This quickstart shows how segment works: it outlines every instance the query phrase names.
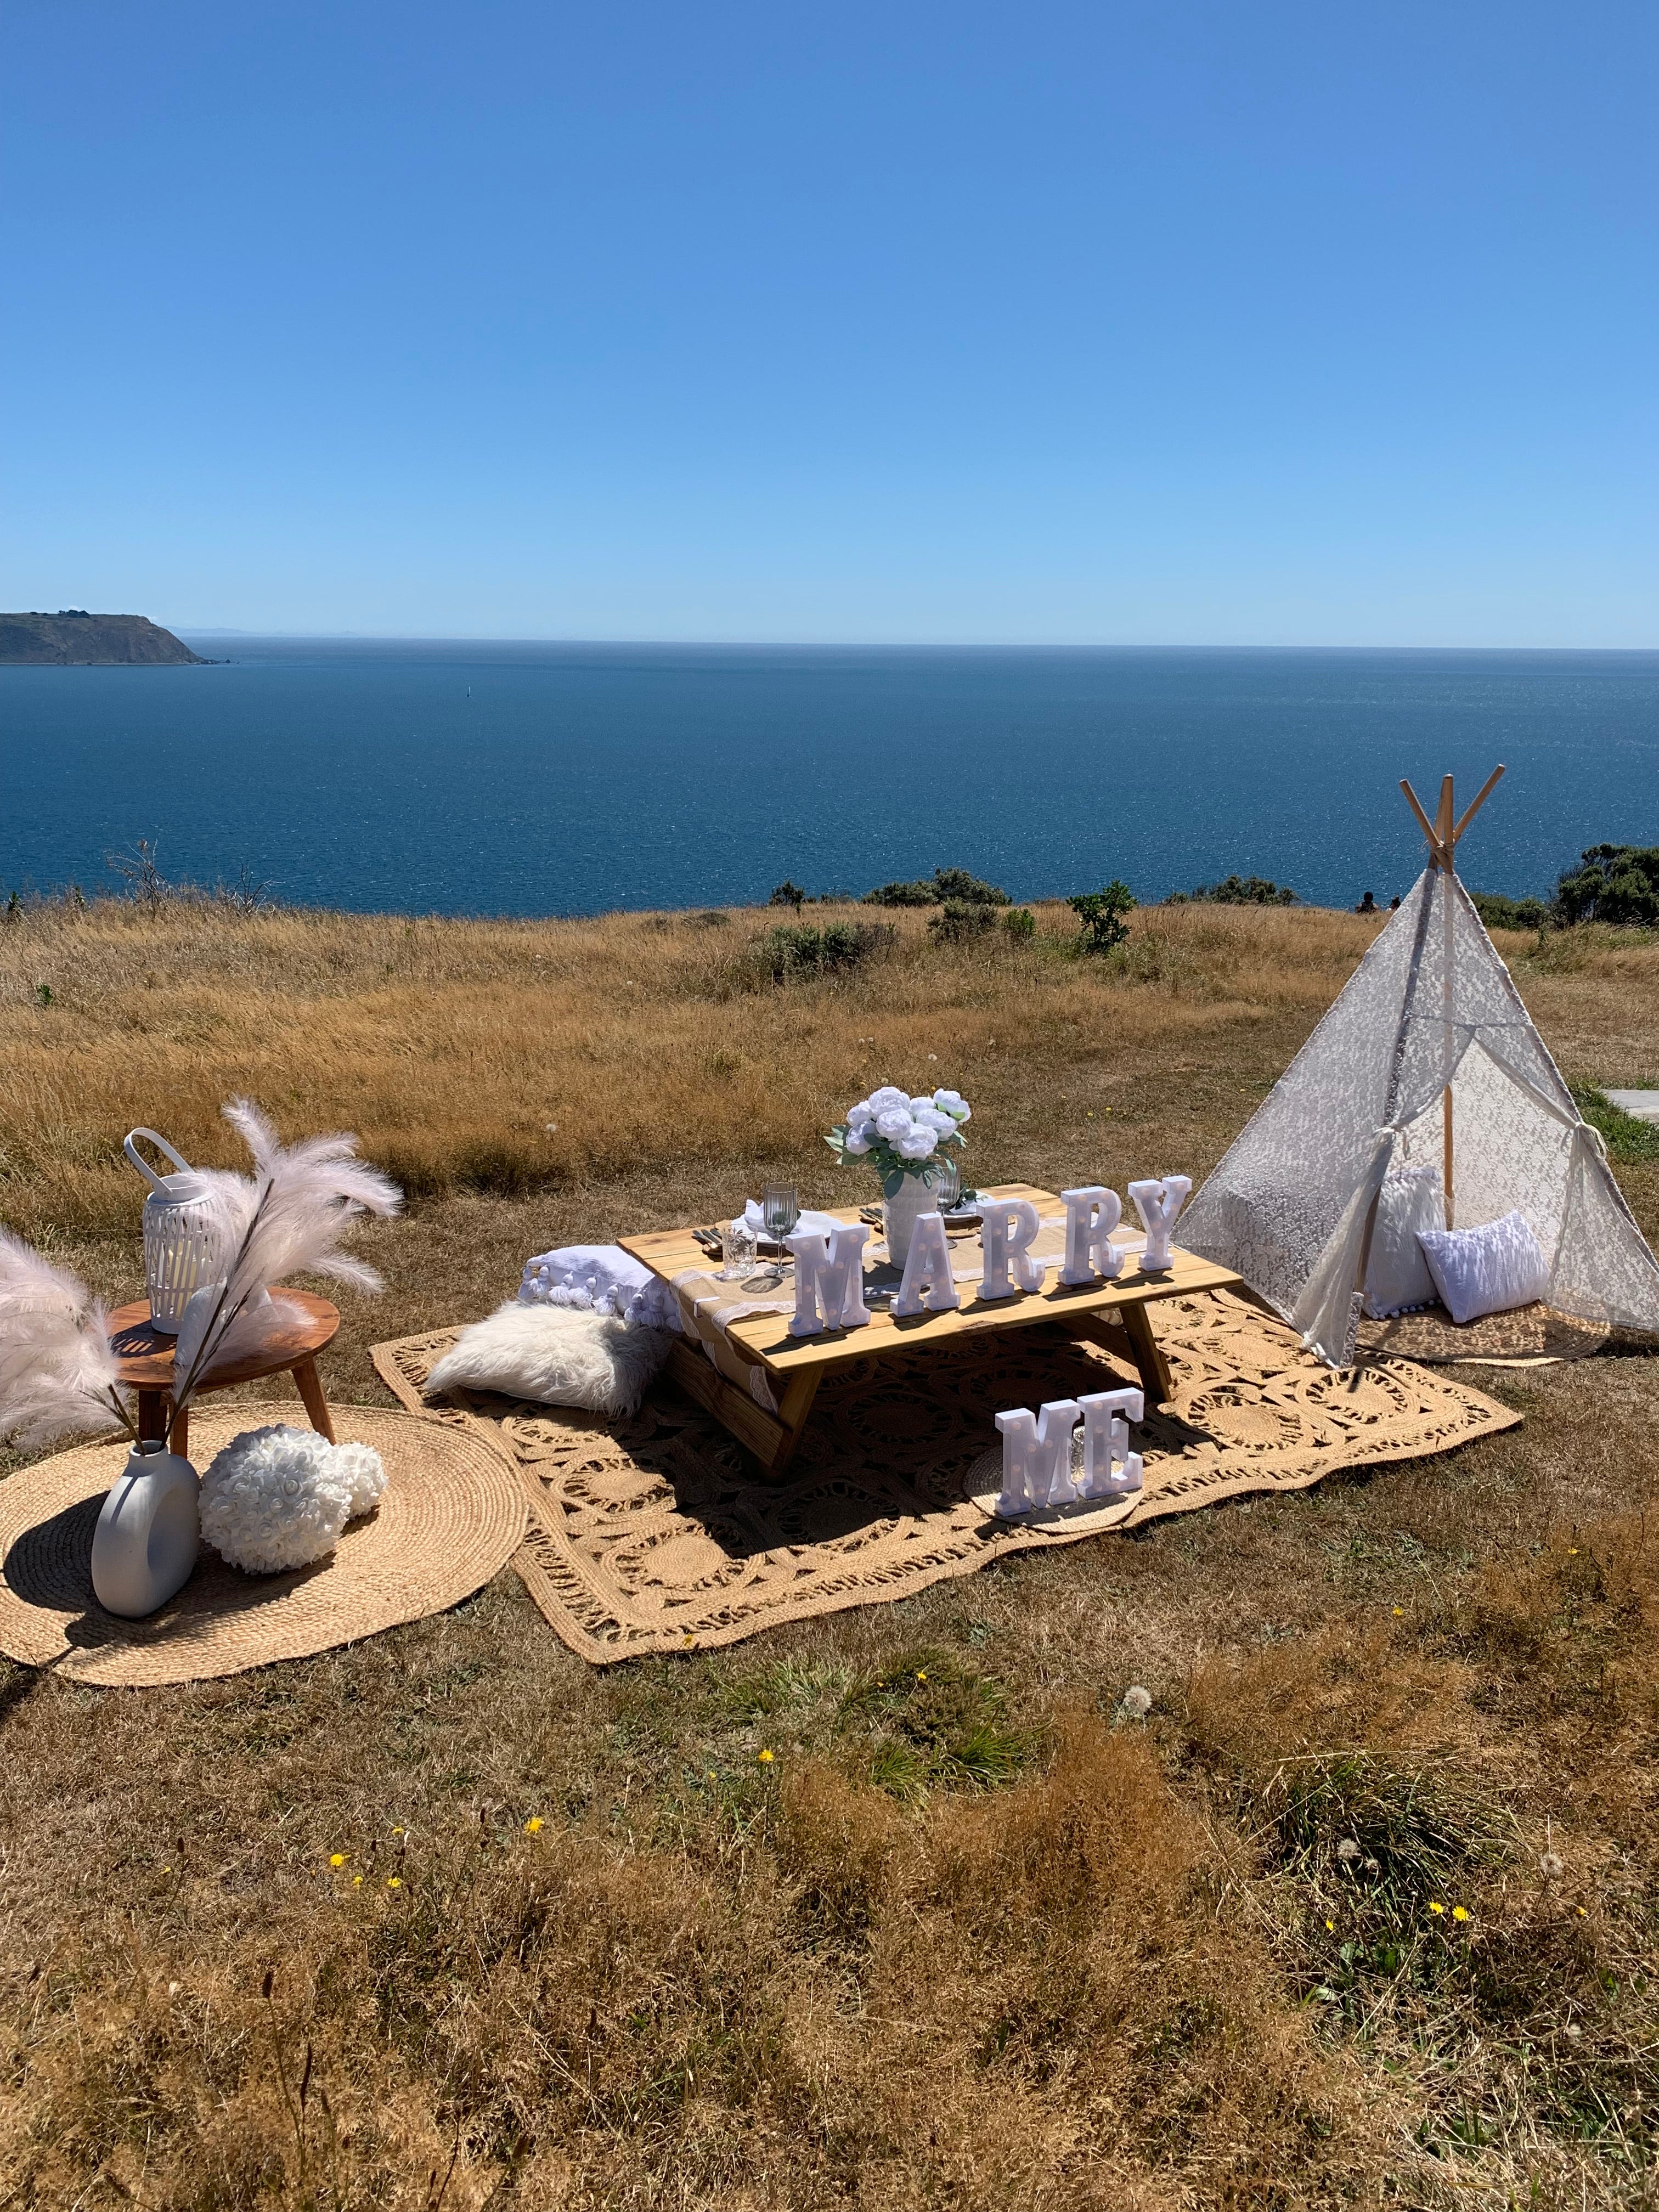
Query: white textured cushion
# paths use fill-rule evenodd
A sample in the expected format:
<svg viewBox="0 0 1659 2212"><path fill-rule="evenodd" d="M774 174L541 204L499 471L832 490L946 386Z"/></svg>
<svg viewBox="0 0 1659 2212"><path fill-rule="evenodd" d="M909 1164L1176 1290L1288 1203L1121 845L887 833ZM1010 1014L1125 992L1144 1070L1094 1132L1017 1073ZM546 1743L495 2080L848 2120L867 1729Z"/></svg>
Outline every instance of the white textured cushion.
<svg viewBox="0 0 1659 2212"><path fill-rule="evenodd" d="M1443 1231L1444 1219L1440 1175L1433 1167L1390 1170L1382 1182L1372 1237L1364 1289L1364 1310L1378 1319L1433 1303L1437 1291L1418 1239L1420 1231Z"/></svg>
<svg viewBox="0 0 1659 2212"><path fill-rule="evenodd" d="M1419 1242L1443 1303L1457 1325L1542 1299L1548 1288L1549 1267L1531 1227L1517 1210L1474 1229L1419 1232Z"/></svg>
<svg viewBox="0 0 1659 2212"><path fill-rule="evenodd" d="M505 1304L490 1317L467 1328L432 1370L425 1387L429 1394L459 1387L544 1402L578 1407L609 1416L631 1416L666 1358L672 1334L586 1310L514 1302Z"/></svg>

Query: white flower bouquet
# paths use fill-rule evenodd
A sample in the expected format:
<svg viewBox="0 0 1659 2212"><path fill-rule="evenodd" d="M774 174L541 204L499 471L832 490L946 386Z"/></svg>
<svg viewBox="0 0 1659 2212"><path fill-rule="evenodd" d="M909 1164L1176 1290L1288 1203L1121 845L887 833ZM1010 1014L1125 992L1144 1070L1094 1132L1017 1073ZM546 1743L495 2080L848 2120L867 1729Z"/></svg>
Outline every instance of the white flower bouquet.
<svg viewBox="0 0 1659 2212"><path fill-rule="evenodd" d="M939 1088L930 1096L909 1097L896 1086L885 1085L849 1109L845 1122L834 1127L824 1139L841 1162L867 1158L880 1174L884 1196L895 1197L908 1176L931 1181L930 1166L946 1148L965 1149L963 1126L971 1117L971 1109L957 1091Z"/></svg>

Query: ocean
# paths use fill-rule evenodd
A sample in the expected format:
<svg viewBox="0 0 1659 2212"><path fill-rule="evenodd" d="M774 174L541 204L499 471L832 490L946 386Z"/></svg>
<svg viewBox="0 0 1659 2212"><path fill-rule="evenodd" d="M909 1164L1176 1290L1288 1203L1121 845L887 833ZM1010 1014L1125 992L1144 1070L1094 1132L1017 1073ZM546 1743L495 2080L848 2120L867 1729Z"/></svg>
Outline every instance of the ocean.
<svg viewBox="0 0 1659 2212"><path fill-rule="evenodd" d="M211 667L0 669L0 888L114 887L106 856L152 839L166 876L208 883L246 873L283 902L376 910L528 916L761 902L786 877L810 891L850 890L959 865L1026 899L1125 880L1144 902L1237 872L1270 877L1309 901L1344 906L1404 892L1422 865L1423 844L1396 785L1407 775L1432 812L1442 773L1455 775L1461 807L1499 760L1510 771L1461 849L1472 889L1539 894L1590 842L1659 843L1659 653L1272 650L1244 651L799 648L185 637Z"/></svg>

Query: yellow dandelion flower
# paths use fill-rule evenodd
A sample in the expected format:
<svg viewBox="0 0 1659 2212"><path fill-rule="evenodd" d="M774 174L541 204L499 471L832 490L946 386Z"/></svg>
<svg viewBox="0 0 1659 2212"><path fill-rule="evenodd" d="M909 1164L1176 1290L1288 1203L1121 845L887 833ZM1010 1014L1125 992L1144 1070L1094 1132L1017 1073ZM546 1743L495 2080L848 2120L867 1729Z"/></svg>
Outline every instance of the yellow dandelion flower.
<svg viewBox="0 0 1659 2212"><path fill-rule="evenodd" d="M1397 1605L1392 1607L1393 1617L1399 1618L1403 1616L1403 1608Z"/></svg>
<svg viewBox="0 0 1659 2212"><path fill-rule="evenodd" d="M342 1852L336 1852L330 1855L329 1863L331 1867L337 1869L346 1863L348 1855Z"/></svg>
<svg viewBox="0 0 1659 2212"><path fill-rule="evenodd" d="M925 1670L918 1670L915 1679L920 1683L926 1683L928 1678Z"/></svg>
<svg viewBox="0 0 1659 2212"><path fill-rule="evenodd" d="M396 1875L387 1877L386 1886L390 1889L398 1889L403 1887L401 1878Z"/></svg>
<svg viewBox="0 0 1659 2212"><path fill-rule="evenodd" d="M352 1886L362 1886L364 1877L361 1873L353 1876L352 1881Z"/></svg>
<svg viewBox="0 0 1659 2212"><path fill-rule="evenodd" d="M1443 1916L1446 1909L1442 1902L1436 1900L1430 1900L1428 1909L1431 1913L1437 1916Z"/></svg>
<svg viewBox="0 0 1659 2212"><path fill-rule="evenodd" d="M1576 1908L1577 1917L1587 1917L1586 1909L1581 1906Z"/></svg>
<svg viewBox="0 0 1659 2212"><path fill-rule="evenodd" d="M392 1836L400 1836L404 1834L405 1830L401 1826L394 1826L392 1831Z"/></svg>
<svg viewBox="0 0 1659 2212"><path fill-rule="evenodd" d="M1328 1917L1324 1922L1324 1925L1328 1932L1334 1932L1334 1921Z"/></svg>
<svg viewBox="0 0 1659 2212"><path fill-rule="evenodd" d="M763 1764L772 1763L774 1759L774 1753L769 1748L762 1748L757 1754L758 1761Z"/></svg>
<svg viewBox="0 0 1659 2212"><path fill-rule="evenodd" d="M714 1770L708 1770L705 1778L713 1783L718 1779Z"/></svg>
<svg viewBox="0 0 1659 2212"><path fill-rule="evenodd" d="M533 1816L524 1823L524 1832L527 1834L533 1835L540 1832L544 1825L543 1819L539 1816Z"/></svg>
<svg viewBox="0 0 1659 2212"><path fill-rule="evenodd" d="M1467 1922L1469 1917L1467 1908L1460 1905L1453 1908L1452 1916L1455 1921L1461 1923Z"/></svg>
<svg viewBox="0 0 1659 2212"><path fill-rule="evenodd" d="M1566 1555L1570 1557L1578 1556L1578 1547L1569 1547Z"/></svg>

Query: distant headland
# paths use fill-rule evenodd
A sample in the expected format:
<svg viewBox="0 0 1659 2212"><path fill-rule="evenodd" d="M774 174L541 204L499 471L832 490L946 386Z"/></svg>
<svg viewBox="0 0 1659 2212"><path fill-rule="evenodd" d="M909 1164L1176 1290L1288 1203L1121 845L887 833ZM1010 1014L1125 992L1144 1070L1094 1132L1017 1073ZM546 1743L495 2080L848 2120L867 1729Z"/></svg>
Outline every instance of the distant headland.
<svg viewBox="0 0 1659 2212"><path fill-rule="evenodd" d="M92 614L82 610L63 610L55 615L44 612L0 613L0 665L79 665L204 664L176 635L138 615Z"/></svg>

